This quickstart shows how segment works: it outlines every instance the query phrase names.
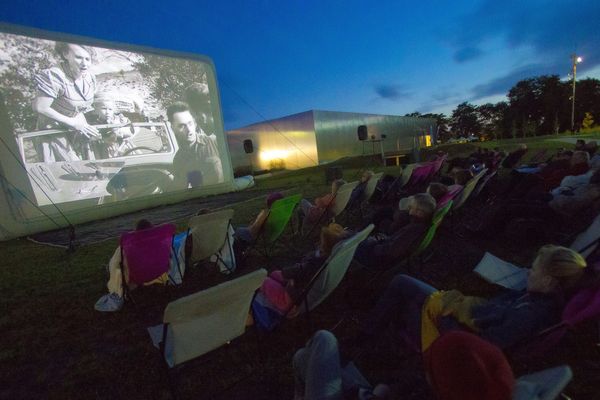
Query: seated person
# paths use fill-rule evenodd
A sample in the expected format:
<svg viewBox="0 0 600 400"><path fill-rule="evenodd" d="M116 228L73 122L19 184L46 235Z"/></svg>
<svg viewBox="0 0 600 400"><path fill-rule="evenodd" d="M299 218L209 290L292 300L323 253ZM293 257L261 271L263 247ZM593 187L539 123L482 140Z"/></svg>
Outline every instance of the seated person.
<svg viewBox="0 0 600 400"><path fill-rule="evenodd" d="M269 214L272 204L276 201L284 197L282 193L278 192L273 192L268 195L266 199L266 208L262 209L257 216L253 222L248 226L241 226L235 229L235 235L236 239L240 240L247 243L253 243L257 238Z"/></svg>
<svg viewBox="0 0 600 400"><path fill-rule="evenodd" d="M347 182L342 179L332 181L331 192L315 199L315 204L313 204L309 201L303 198L300 203L299 216L300 220L302 221L301 226L306 227L311 227L316 224L322 219L325 221L329 218L328 212L335 203L335 198L339 189Z"/></svg>
<svg viewBox="0 0 600 400"><path fill-rule="evenodd" d="M419 349L425 350L439 333L455 329L466 329L503 349L515 344L550 326L559 321L564 302L564 294L576 285L583 274L587 263L579 253L567 248L548 244L540 249L530 271L526 289L521 291L505 289L498 295L488 299L464 295L457 290L439 291L426 283L406 275L397 275L392 281L361 328L362 334L358 343L367 343L373 340L386 329L393 319L397 321L408 344ZM437 311L432 305L439 305Z"/></svg>
<svg viewBox="0 0 600 400"><path fill-rule="evenodd" d="M436 209L436 203L431 195L425 193L421 193L410 197L408 201L408 211L405 218L399 216L390 227L391 235L387 235L380 233L375 236L371 236L366 240L360 243L355 254L355 259L360 263L366 266L385 269L390 267L395 263L409 256L412 251L416 248L431 225L431 221Z"/></svg>
<svg viewBox="0 0 600 400"><path fill-rule="evenodd" d="M437 205L441 199L448 193L448 187L445 185L441 183L437 182L433 182L428 185L426 192L432 196L436 202Z"/></svg>
<svg viewBox="0 0 600 400"><path fill-rule="evenodd" d="M321 229L320 240L318 248L305 256L299 263L271 272L261 286L259 290L268 301L269 305L282 315L290 312L292 307L308 284L313 276L319 269L330 255L333 248L338 242L349 236L349 233L340 225L333 223L328 226ZM294 315L293 311L290 315Z"/></svg>
<svg viewBox="0 0 600 400"><path fill-rule="evenodd" d="M519 144L518 148L512 152L510 152L502 162L502 166L505 168L514 168L518 163L525 153L527 153L528 149L526 144Z"/></svg>
<svg viewBox="0 0 600 400"><path fill-rule="evenodd" d="M600 199L600 170L597 170L589 179L589 183L580 185L572 189L556 191L552 193L545 193L545 197L522 199L511 199L501 202L486 210L479 220L479 226L471 230L477 233L492 236L502 231L509 222L517 218L534 219L542 219L558 228L571 224L578 214L591 206Z"/></svg>
<svg viewBox="0 0 600 400"><path fill-rule="evenodd" d="M442 400L510 400L516 382L510 366L503 354L498 348L471 334L463 332L449 332L438 339L424 357L424 365L427 378L437 399ZM295 380L295 400L336 399L386 399L397 398L386 384L378 384L373 388L353 364L342 362L343 356L340 351L336 337L330 331L320 330L315 333L305 346L297 351L293 358L293 364Z"/></svg>
<svg viewBox="0 0 600 400"><path fill-rule="evenodd" d="M95 142L92 147L96 158L99 159L113 158L131 154L138 154L132 151L135 147L131 139L136 131L132 132L130 127L117 127L113 128L101 129L102 140ZM122 125L129 124L130 120L122 114L116 112L117 110L114 100L106 95L99 95L94 100L93 106L94 108L93 113L96 118L96 122L100 124L115 124Z"/></svg>
<svg viewBox="0 0 600 400"><path fill-rule="evenodd" d="M363 199L368 181L372 178L374 174L373 171L367 170L362 175L358 185L354 188L352 192L348 203L350 207L358 207Z"/></svg>
<svg viewBox="0 0 600 400"><path fill-rule="evenodd" d="M123 297L123 287L121 265L121 249L119 245L110 260L108 265L109 279L107 286L109 293L101 297L95 304L95 310L103 312L110 312L119 311L122 307L124 302ZM153 224L149 221L145 219L141 219L136 224L135 230L137 231L152 228ZM165 284L168 280L167 272L164 275L151 282L145 283L147 285L158 283ZM125 269L124 273L126 281L128 276L127 266L124 265Z"/></svg>

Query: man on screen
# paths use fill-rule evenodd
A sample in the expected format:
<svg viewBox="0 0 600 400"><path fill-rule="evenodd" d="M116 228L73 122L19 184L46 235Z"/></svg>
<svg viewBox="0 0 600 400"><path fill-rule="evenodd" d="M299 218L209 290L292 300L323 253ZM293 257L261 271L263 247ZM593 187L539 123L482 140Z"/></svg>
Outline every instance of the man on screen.
<svg viewBox="0 0 600 400"><path fill-rule="evenodd" d="M167 108L167 116L179 145L179 149L175 155L173 162L174 185L176 189L186 189L216 184L224 181L222 165L217 145L215 134L207 135L197 125L188 105L183 102L176 102Z"/></svg>

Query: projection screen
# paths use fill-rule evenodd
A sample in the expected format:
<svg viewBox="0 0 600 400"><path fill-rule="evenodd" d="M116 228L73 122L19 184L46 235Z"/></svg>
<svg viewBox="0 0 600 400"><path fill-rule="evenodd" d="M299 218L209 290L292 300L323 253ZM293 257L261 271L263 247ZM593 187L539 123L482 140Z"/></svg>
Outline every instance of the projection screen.
<svg viewBox="0 0 600 400"><path fill-rule="evenodd" d="M8 29L0 26L0 92L2 96L0 127L2 158L0 162L4 188L14 219L26 219L40 216L40 211L69 214L74 211L134 202L139 205L127 209L162 203L161 196L172 202L177 196L173 193L190 192L213 193L228 190L233 179L228 151L225 142L214 68L210 60L201 56L187 57L174 53L109 44L98 41L67 37L67 41L56 41L56 35L41 31Z"/></svg>

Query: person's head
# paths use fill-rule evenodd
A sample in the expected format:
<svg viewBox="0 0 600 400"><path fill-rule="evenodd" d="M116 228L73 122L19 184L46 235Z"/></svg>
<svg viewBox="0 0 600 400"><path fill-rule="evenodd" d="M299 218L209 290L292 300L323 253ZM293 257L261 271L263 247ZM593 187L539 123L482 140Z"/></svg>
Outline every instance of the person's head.
<svg viewBox="0 0 600 400"><path fill-rule="evenodd" d="M584 273L584 269L587 265L585 259L578 253L566 247L551 245L546 245L539 249L536 259L534 261L528 277L527 290L531 292L544 293L551 293L561 289L569 289L573 287Z"/></svg>
<svg viewBox="0 0 600 400"><path fill-rule="evenodd" d="M347 183L346 182L346 181L342 179L337 179L332 182L331 193L335 195L341 187L342 186Z"/></svg>
<svg viewBox="0 0 600 400"><path fill-rule="evenodd" d="M436 201L430 194L426 193L420 193L414 195L410 197L408 208L409 214L411 217L419 219L425 221L429 221L431 220L436 209Z"/></svg>
<svg viewBox="0 0 600 400"><path fill-rule="evenodd" d="M195 120L191 113L190 109L187 103L181 102L175 102L167 108L167 117L169 121L178 142L182 146L190 146L195 143L197 139L196 128L197 128Z"/></svg>
<svg viewBox="0 0 600 400"><path fill-rule="evenodd" d="M93 47L62 42L57 42L55 46L55 51L62 60L65 66L66 71L72 78L79 78L84 73L88 71L91 66L96 53Z"/></svg>
<svg viewBox="0 0 600 400"><path fill-rule="evenodd" d="M441 183L435 182L431 182L433 183L430 183L427 189L427 193L431 195L436 201L437 203L448 191L448 190L447 186Z"/></svg>
<svg viewBox="0 0 600 400"><path fill-rule="evenodd" d="M598 146L596 141L590 141L585 144L584 149L590 156L591 157L597 152Z"/></svg>
<svg viewBox="0 0 600 400"><path fill-rule="evenodd" d="M273 203L278 200L284 198L283 194L279 192L273 192L268 195L266 199L266 207L270 209Z"/></svg>
<svg viewBox="0 0 600 400"><path fill-rule="evenodd" d="M519 143L517 150L522 151L524 151L528 149L527 145L523 143L521 143L520 145Z"/></svg>
<svg viewBox="0 0 600 400"><path fill-rule="evenodd" d="M114 123L116 118L116 114L117 108L114 100L102 94L98 94L100 95L95 96L93 104L94 112L100 121L106 123Z"/></svg>
<svg viewBox="0 0 600 400"><path fill-rule="evenodd" d="M345 233L344 229L341 225L334 223L330 223L327 227L323 227L321 230L319 250L320 250L321 256L326 257L330 255L333 248L337 243L345 237Z"/></svg>
<svg viewBox="0 0 600 400"><path fill-rule="evenodd" d="M466 185L467 182L472 178L472 174L470 170L459 168L461 169L456 169L452 171L451 176L452 176L454 180L454 184L456 184L462 186Z"/></svg>
<svg viewBox="0 0 600 400"><path fill-rule="evenodd" d="M136 223L135 230L138 231L148 229L153 227L153 225L149 220L145 219L141 219Z"/></svg>
<svg viewBox="0 0 600 400"><path fill-rule="evenodd" d="M424 366L428 380L434 392L439 400L511 400L515 381L511 367L500 349L476 335L462 331L451 331L439 337L424 354Z"/></svg>
<svg viewBox="0 0 600 400"><path fill-rule="evenodd" d="M581 139L577 139L576 142L575 146L575 150L583 150L586 144L585 140Z"/></svg>
<svg viewBox="0 0 600 400"><path fill-rule="evenodd" d="M573 152L573 155L571 156L570 163L573 166L583 164L588 165L590 160L589 153L585 151L580 150Z"/></svg>
<svg viewBox="0 0 600 400"><path fill-rule="evenodd" d="M364 183L368 182L374 174L373 171L369 170L365 171L364 171L361 177L361 182Z"/></svg>

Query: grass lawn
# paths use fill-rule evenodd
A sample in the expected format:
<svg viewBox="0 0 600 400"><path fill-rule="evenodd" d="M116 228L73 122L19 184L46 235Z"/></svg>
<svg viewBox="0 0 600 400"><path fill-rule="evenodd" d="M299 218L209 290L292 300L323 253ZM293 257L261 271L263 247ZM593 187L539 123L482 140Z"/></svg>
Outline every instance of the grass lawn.
<svg viewBox="0 0 600 400"><path fill-rule="evenodd" d="M74 254L66 254L64 250L33 243L23 238L0 243L0 284L2 289L0 327L4 339L0 351L0 399L165 399L170 398L165 370L146 333L146 327L159 323L165 306L168 302L231 278L220 274L207 267L190 268L181 287L146 287L134 292L136 304L128 304L118 313L98 313L93 308L94 303L106 290L106 264L119 242L115 239L80 247ZM371 308L393 273L386 274L383 279L367 285L372 276L368 271L349 271L340 288L311 314L312 328L303 317L288 321L272 334L256 336L252 330L228 346L183 366L177 372L177 382L183 399L289 399L293 397L292 355L316 329L332 329L343 315L347 317L334 331L342 340L356 332L356 324ZM542 241L534 236L519 240L499 234L493 241L462 234L458 226L461 221L469 220L484 203L478 198L468 205L469 212L457 216L453 224L444 225L433 245L434 254L420 269L413 268L410 273L441 289L456 288L473 295L492 295L497 289L474 276L471 271L486 250L514 263L528 265ZM544 359L513 365L517 375L566 362L573 367L575 376L566 392L576 400L598 398L600 379L596 326L592 324L578 329ZM408 354L399 346L396 338L390 336L357 363L371 382L391 382L396 384L402 399L427 399L432 398L422 375L419 357ZM256 190L284 190L313 198L330 190L323 179L327 165L298 171L283 172L258 179ZM300 255L313 247L317 236L301 241L288 231L270 259L255 255L234 277L261 267L271 269L297 260L290 247ZM347 181L356 180L365 167L398 175L399 167L376 167L366 158L339 161ZM252 220L265 201L262 197L231 205L235 210L234 224L245 224ZM472 152L473 145L454 145L442 147L455 155ZM532 147L554 147L554 142L546 138L526 142ZM257 337L267 361L256 366ZM485 146L514 146L523 140L506 143L484 142ZM180 230L185 230L186 220L176 221ZM350 220L347 225L356 226L360 221Z"/></svg>

